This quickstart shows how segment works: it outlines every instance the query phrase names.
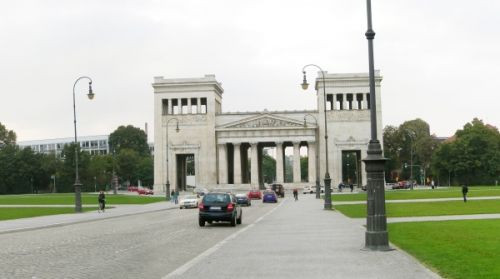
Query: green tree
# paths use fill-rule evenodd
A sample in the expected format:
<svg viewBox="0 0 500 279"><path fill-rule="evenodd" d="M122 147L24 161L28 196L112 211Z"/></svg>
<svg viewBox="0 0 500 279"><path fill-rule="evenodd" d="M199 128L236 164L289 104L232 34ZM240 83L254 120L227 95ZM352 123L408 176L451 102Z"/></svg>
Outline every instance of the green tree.
<svg viewBox="0 0 500 279"><path fill-rule="evenodd" d="M147 137L146 133L142 130L131 125L126 126L119 126L114 132L110 134L109 139L109 143L112 150L117 154L123 149L127 149L135 151L139 156L145 156L150 154L148 145L147 141Z"/></svg>
<svg viewBox="0 0 500 279"><path fill-rule="evenodd" d="M63 162L61 168L59 181L57 187L58 192L74 192L75 172L75 143L70 144L65 146L62 152ZM80 181L82 185L82 191L94 191L94 184L93 177L89 172L90 154L87 152L81 150L78 145L78 155L79 177Z"/></svg>
<svg viewBox="0 0 500 279"><path fill-rule="evenodd" d="M262 158L262 172L263 178L265 183L272 183L276 181L276 176L275 178L276 170L276 160L271 156L265 152L264 151Z"/></svg>
<svg viewBox="0 0 500 279"><path fill-rule="evenodd" d="M500 134L497 128L490 125L484 124L481 120L474 118L472 122L465 124L463 129L457 131L452 139L442 145L435 154L433 160L436 164L435 169L440 173L446 172L452 173L459 183L484 185L485 184L493 184L499 180L500 172Z"/></svg>
<svg viewBox="0 0 500 279"><path fill-rule="evenodd" d="M103 190L107 188L106 185L110 185L111 183L113 167L114 162L113 161L113 157L110 155L95 155L90 158L89 167L89 175L94 178L94 187L97 187L97 190L103 189Z"/></svg>
<svg viewBox="0 0 500 279"><path fill-rule="evenodd" d="M14 144L16 143L16 139L17 137L15 132L11 130L8 130L0 121L0 143L1 145L3 141L3 144L9 145Z"/></svg>
<svg viewBox="0 0 500 279"><path fill-rule="evenodd" d="M308 157L301 156L300 159L301 177L301 181L303 182L307 182L308 180Z"/></svg>
<svg viewBox="0 0 500 279"><path fill-rule="evenodd" d="M384 129L384 155L388 160L386 167L386 180L391 181L395 179L410 179L412 174L414 179L420 183L424 183L419 174L421 170L427 174L431 173L431 165L432 155L439 144L435 136L430 134L430 129L428 124L421 119L416 119L405 122L398 127L388 126ZM405 164L409 167L404 168Z"/></svg>
<svg viewBox="0 0 500 279"><path fill-rule="evenodd" d="M154 181L154 166L153 157L151 156L147 156L140 159L137 169L137 179L141 180L143 186L144 185L153 185Z"/></svg>
<svg viewBox="0 0 500 279"><path fill-rule="evenodd" d="M135 150L129 149L121 149L119 153L116 156L117 175L126 181L131 182L135 182L138 177L137 173L139 168L139 162L141 161L141 157L139 155Z"/></svg>

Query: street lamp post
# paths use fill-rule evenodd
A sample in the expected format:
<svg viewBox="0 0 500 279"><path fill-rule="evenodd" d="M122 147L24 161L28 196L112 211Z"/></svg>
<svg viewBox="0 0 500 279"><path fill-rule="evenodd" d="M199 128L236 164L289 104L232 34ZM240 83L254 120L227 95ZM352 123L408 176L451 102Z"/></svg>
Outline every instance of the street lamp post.
<svg viewBox="0 0 500 279"><path fill-rule="evenodd" d="M320 190L321 192L320 185L320 180L319 168L318 151L317 149L315 153L316 171L316 199L320 199ZM316 117L311 114L308 114L304 115L304 127L307 127L306 117L309 116L310 116L315 119L316 126L318 126L318 122L316 118ZM316 129L316 133L318 133L318 129ZM318 138L318 136L315 137Z"/></svg>
<svg viewBox="0 0 500 279"><path fill-rule="evenodd" d="M317 65L313 64L309 64L304 66L302 70L303 74L303 78L302 89L307 90L309 84L307 82L305 69L310 66L317 67L315 68L319 69L322 75L324 104L324 114L325 128L324 126L325 132L325 146L326 166L324 182L325 184L325 194L324 209L328 209L328 210L332 209L331 194L331 179L329 174L328 145L327 119L326 100L327 102L326 91L325 78L324 71Z"/></svg>
<svg viewBox="0 0 500 279"><path fill-rule="evenodd" d="M78 152L79 148L77 138L76 110L75 101L75 88L77 83L82 79L89 79L89 92L87 95L90 100L94 99L94 94L92 88L92 78L85 76L80 76L75 82L73 88L73 98L74 120L74 134L75 156L75 181L74 185L75 189L75 212L79 213L82 212L81 197L81 188L82 184L81 184L79 179L78 160Z"/></svg>
<svg viewBox="0 0 500 279"><path fill-rule="evenodd" d="M170 197L170 191L169 172L169 159L168 152L169 148L168 137L168 123L169 125L170 121L175 120L176 122L176 132L179 132L179 122L177 118L172 118L168 120L166 124L166 147L165 145L166 151L166 172L167 176L166 189L166 199L168 200Z"/></svg>
<svg viewBox="0 0 500 279"><path fill-rule="evenodd" d="M370 110L371 130L371 138L368 147L367 156L363 161L365 162L368 181L367 186L367 221L365 237L365 249L370 250L386 251L390 249L388 242L387 222L385 210L385 197L384 174L384 168L386 159L382 156L382 148L377 136L376 102L375 89L373 42L375 34L372 27L371 0L367 0L367 20L368 28L365 34L368 41L369 63Z"/></svg>

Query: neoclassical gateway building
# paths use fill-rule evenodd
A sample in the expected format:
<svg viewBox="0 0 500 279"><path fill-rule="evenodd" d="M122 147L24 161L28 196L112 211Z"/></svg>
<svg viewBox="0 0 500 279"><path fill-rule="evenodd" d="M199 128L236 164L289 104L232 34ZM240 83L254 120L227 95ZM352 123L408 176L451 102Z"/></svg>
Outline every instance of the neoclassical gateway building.
<svg viewBox="0 0 500 279"><path fill-rule="evenodd" d="M223 88L213 75L206 75L200 78L173 78L155 77L152 85L154 89L155 138L154 143L154 192L164 192L168 180L171 189L185 190L187 172L194 172L196 186L212 188L246 189L264 187L262 160L264 153L274 156L276 161L273 182L281 183L287 188L315 185L317 177L324 186L323 180L326 167L323 81L320 74L315 84L318 110L288 111L222 112ZM370 135L370 110L368 73L329 74L324 71L326 88L326 116L328 136L328 151L329 169L333 188L342 181L362 185L366 185L366 176L364 164L361 160L365 158ZM377 125L379 138L382 136L380 84L382 78L376 70ZM301 173L300 156L306 164L307 176ZM187 161L191 162L189 171Z"/></svg>

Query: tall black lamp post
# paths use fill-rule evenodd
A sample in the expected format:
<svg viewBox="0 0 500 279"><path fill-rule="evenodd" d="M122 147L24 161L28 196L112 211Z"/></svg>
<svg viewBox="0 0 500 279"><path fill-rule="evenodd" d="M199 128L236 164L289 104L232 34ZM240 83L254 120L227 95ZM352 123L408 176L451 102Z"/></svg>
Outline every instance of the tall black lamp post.
<svg viewBox="0 0 500 279"><path fill-rule="evenodd" d="M175 120L176 122L176 132L179 132L179 122L177 118L172 118L168 120L166 124L166 147L165 145L166 151L166 172L167 176L166 187L166 199L168 200L170 197L170 191L169 172L169 157L168 152L169 148L168 137L168 129L170 121Z"/></svg>
<svg viewBox="0 0 500 279"><path fill-rule="evenodd" d="M82 184L81 184L79 179L78 160L78 154L79 148L77 138L76 110L75 101L75 88L77 83L82 79L89 79L89 92L87 95L90 100L94 99L94 94L92 88L92 78L85 76L80 76L75 82L73 88L73 98L74 120L74 133L75 155L75 181L74 185L75 189L75 212L79 213L82 212L81 197L81 188Z"/></svg>
<svg viewBox="0 0 500 279"><path fill-rule="evenodd" d="M305 69L310 66L317 67L315 68L319 69L322 75L323 88L324 100L324 114L325 128L324 126L325 132L325 145L326 165L325 176L324 180L325 186L325 194L324 209L328 209L328 210L332 209L331 196L331 179L329 174L328 151L328 140L327 123L327 119L326 100L327 102L326 91L324 71L318 66L314 64L309 64L304 66L302 71L303 73L303 78L302 89L307 90L309 84L307 82Z"/></svg>
<svg viewBox="0 0 500 279"><path fill-rule="evenodd" d="M382 149L377 136L376 102L375 89L374 65L373 46L373 41L375 34L372 27L371 0L367 0L367 18L368 28L365 34L368 41L369 63L370 110L371 130L371 139L368 146L367 156L363 161L365 162L367 175L367 223L365 237L365 249L370 250L390 250L388 243L388 237L385 208L384 168L386 159L382 155Z"/></svg>

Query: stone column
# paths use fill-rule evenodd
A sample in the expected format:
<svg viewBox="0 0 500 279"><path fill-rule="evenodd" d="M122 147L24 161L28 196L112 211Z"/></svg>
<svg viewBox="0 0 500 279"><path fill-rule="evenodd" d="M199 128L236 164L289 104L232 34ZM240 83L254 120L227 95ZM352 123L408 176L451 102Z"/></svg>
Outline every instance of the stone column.
<svg viewBox="0 0 500 279"><path fill-rule="evenodd" d="M316 181L316 143L314 142L308 142L308 179L309 183L315 183Z"/></svg>
<svg viewBox="0 0 500 279"><path fill-rule="evenodd" d="M345 110L349 110L349 103L347 99L347 94L343 94L343 98L344 108Z"/></svg>
<svg viewBox="0 0 500 279"><path fill-rule="evenodd" d="M192 114L191 98L187 98L187 105L188 107L187 114Z"/></svg>
<svg viewBox="0 0 500 279"><path fill-rule="evenodd" d="M281 184L284 183L284 170L283 151L283 142L276 142L276 182Z"/></svg>
<svg viewBox="0 0 500 279"><path fill-rule="evenodd" d="M301 178L300 159L300 142L294 142L293 145L293 152L294 150L293 159L293 182L295 183L299 183L301 182Z"/></svg>
<svg viewBox="0 0 500 279"><path fill-rule="evenodd" d="M240 147L241 143L233 143L234 149L234 166L233 170L234 178L234 184L240 184L242 183L241 168L241 154Z"/></svg>
<svg viewBox="0 0 500 279"><path fill-rule="evenodd" d="M257 147L258 149L258 143L253 142L255 143L250 143L251 145L251 183L252 187L257 187L259 184L259 179L258 160L258 152Z"/></svg>
<svg viewBox="0 0 500 279"><path fill-rule="evenodd" d="M218 147L219 155L219 184L227 184L228 182L228 175L227 170L228 172L227 152L227 147L225 143L219 143Z"/></svg>
<svg viewBox="0 0 500 279"><path fill-rule="evenodd" d="M201 98L197 98L197 112L195 113L200 114L201 112Z"/></svg>
<svg viewBox="0 0 500 279"><path fill-rule="evenodd" d="M361 105L360 109L366 109L365 96L365 94L361 94Z"/></svg>

